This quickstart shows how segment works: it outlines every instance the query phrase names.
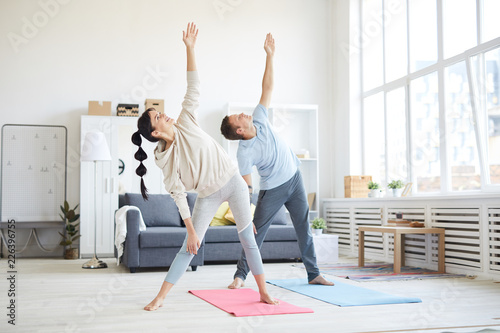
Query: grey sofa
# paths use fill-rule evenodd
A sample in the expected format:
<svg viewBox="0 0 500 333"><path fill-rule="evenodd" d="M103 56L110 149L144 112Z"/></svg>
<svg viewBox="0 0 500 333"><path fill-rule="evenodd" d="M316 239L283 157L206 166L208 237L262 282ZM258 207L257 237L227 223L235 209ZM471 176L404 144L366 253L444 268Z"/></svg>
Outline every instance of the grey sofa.
<svg viewBox="0 0 500 333"><path fill-rule="evenodd" d="M137 268L146 267L169 267L182 245L186 235L186 229L174 201L169 194L162 194L150 195L149 201L144 201L140 194L128 193L120 196L120 208L124 205L137 206L141 212L147 228L144 232L139 230L139 211L130 209L127 213L127 233L121 262L129 268L133 274ZM243 251L237 235L236 226L230 225L228 226L213 226L209 227L198 253L190 263L193 271L200 265L211 262L236 262ZM261 255L264 260L273 260L294 259L301 258L296 235L292 224L288 222L283 206L273 221L261 249ZM189 208L193 209L196 198L196 193L187 193ZM255 204L258 194L254 194L253 199Z"/></svg>

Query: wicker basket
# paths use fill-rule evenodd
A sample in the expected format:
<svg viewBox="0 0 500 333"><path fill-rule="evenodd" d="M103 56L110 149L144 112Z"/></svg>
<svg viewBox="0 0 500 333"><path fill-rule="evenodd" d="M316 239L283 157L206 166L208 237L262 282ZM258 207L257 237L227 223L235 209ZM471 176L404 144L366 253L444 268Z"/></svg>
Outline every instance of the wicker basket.
<svg viewBox="0 0 500 333"><path fill-rule="evenodd" d="M361 198L368 197L369 190L368 187L368 183L372 180L372 176L345 176L344 178L345 198Z"/></svg>

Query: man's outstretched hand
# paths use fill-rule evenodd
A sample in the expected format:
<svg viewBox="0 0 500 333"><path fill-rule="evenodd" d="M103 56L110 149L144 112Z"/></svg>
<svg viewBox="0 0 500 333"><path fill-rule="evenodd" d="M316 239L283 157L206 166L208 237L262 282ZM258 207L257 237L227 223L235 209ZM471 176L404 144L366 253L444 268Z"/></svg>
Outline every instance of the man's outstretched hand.
<svg viewBox="0 0 500 333"><path fill-rule="evenodd" d="M183 31L183 42L185 43L186 47L194 48L196 41L198 33L198 29L197 29L195 24L191 22L190 24L189 22L186 31Z"/></svg>
<svg viewBox="0 0 500 333"><path fill-rule="evenodd" d="M273 56L275 51L275 43L274 38L273 38L271 33L269 33L266 35L266 39L264 44L264 48L267 54Z"/></svg>

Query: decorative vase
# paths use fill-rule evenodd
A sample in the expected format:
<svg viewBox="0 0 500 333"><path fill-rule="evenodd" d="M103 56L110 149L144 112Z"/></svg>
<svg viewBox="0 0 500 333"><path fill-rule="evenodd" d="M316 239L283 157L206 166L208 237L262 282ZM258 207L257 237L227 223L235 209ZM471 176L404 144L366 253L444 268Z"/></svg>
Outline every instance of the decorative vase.
<svg viewBox="0 0 500 333"><path fill-rule="evenodd" d="M313 229L314 235L318 235L317 236L322 234L323 230L324 229Z"/></svg>
<svg viewBox="0 0 500 333"><path fill-rule="evenodd" d="M78 259L79 253L77 248L70 248L72 249L67 249L65 250L64 259Z"/></svg>
<svg viewBox="0 0 500 333"><path fill-rule="evenodd" d="M401 197L403 189L401 188L394 188L392 189L393 193L393 197Z"/></svg>

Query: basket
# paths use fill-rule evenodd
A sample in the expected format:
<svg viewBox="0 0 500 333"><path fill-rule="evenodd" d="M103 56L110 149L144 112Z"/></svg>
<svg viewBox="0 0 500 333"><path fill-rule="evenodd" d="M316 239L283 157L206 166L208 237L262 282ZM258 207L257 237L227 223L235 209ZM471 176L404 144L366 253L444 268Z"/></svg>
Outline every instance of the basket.
<svg viewBox="0 0 500 333"><path fill-rule="evenodd" d="M138 117L139 115L139 108L138 110L139 105L137 104L118 104L117 109L117 116L121 116Z"/></svg>
<svg viewBox="0 0 500 333"><path fill-rule="evenodd" d="M363 198L368 197L368 193L371 191L368 188L368 183L372 180L372 176L368 176L345 176L344 179L345 198Z"/></svg>

